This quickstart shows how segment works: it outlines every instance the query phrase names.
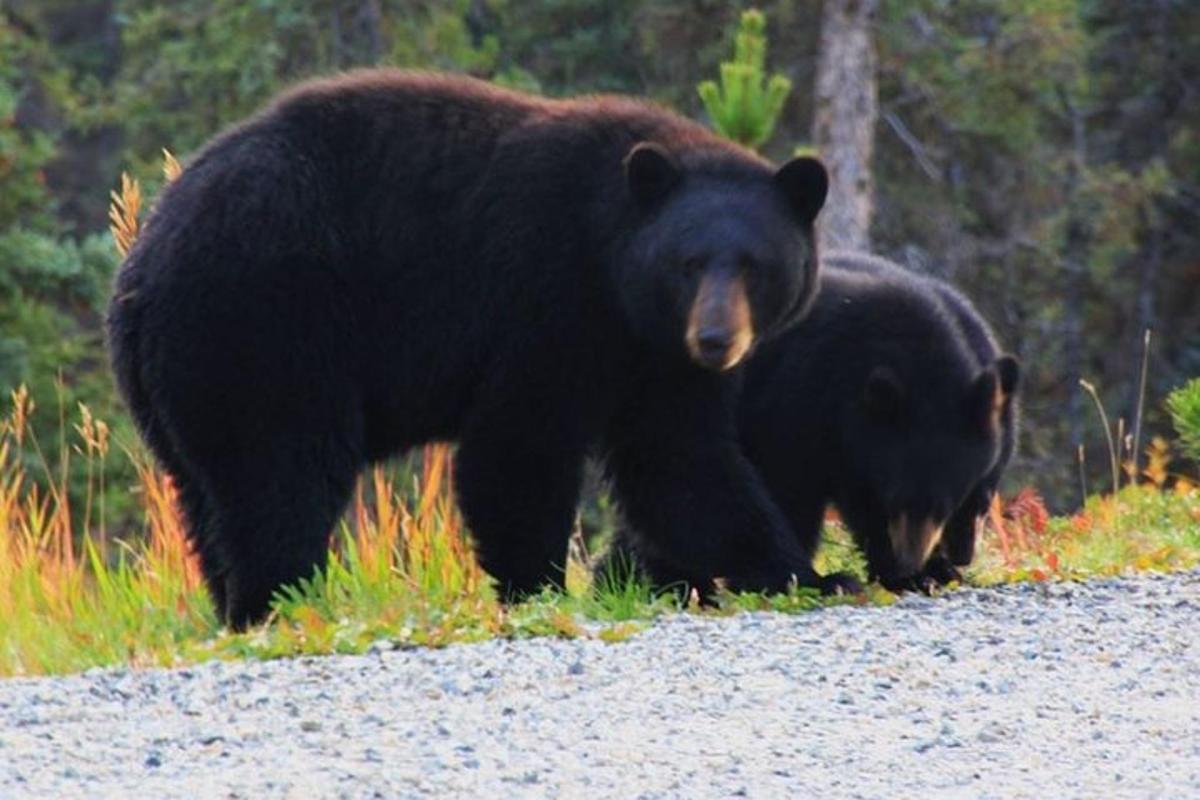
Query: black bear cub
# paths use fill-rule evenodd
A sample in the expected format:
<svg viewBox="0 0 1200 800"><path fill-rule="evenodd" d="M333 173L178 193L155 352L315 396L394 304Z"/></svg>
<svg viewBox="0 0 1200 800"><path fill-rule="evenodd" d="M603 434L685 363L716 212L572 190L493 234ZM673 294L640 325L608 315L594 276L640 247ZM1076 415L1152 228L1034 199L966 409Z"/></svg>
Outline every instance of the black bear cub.
<svg viewBox="0 0 1200 800"><path fill-rule="evenodd" d="M836 507L868 561L870 576L890 588L927 590L960 578L958 568L972 561L978 521L986 511L1013 450L1017 424L1016 393L1019 371L1016 360L1000 351L986 323L964 296L943 282L914 275L881 258L853 253L830 253L823 257L821 291L807 320L761 348L745 366L737 415L744 452L791 524L809 564L816 553L827 506ZM656 548L631 525L621 530L600 569L624 571L633 566L655 572Z"/></svg>
<svg viewBox="0 0 1200 800"><path fill-rule="evenodd" d="M624 511L680 571L700 581L724 574L736 587L782 590L794 574L803 583L836 590L836 583L819 578L738 447L728 374L756 345L784 331L807 311L817 286L812 226L828 183L821 163L802 157L778 167L663 109L619 97L548 101L462 78L379 69L301 85L209 144L165 191L118 276L109 315L109 341L117 382L148 445L175 479L209 590L223 618L238 627L262 618L276 589L323 565L329 536L364 465L431 440L455 441L458 498L484 566L511 596L560 580L587 455L604 457Z"/></svg>
<svg viewBox="0 0 1200 800"><path fill-rule="evenodd" d="M915 275L882 258L852 253L830 253L824 257L821 293L807 322L765 347L747 368L738 418L745 451L789 519L806 553L815 553L826 506L834 505L866 557L871 577L893 589L926 589L960 579L958 568L972 561L977 530L1013 452L1017 425L1016 391L1020 373L1016 359L1001 352L989 327L965 297L943 281Z"/></svg>

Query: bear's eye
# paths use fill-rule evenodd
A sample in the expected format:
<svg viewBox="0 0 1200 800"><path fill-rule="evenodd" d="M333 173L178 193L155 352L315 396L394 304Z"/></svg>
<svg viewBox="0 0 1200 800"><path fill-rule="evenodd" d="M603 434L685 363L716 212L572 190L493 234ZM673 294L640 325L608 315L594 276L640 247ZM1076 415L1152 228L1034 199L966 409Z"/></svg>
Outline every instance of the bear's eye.
<svg viewBox="0 0 1200 800"><path fill-rule="evenodd" d="M700 257L696 256L687 258L682 263L682 268L685 273L691 275L699 272L703 268L704 260Z"/></svg>

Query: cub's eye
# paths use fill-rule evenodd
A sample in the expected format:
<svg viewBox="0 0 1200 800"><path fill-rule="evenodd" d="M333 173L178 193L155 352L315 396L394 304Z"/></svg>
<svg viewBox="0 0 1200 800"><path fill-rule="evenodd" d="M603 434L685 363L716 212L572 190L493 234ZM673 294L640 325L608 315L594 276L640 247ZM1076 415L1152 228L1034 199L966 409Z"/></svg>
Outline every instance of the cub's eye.
<svg viewBox="0 0 1200 800"><path fill-rule="evenodd" d="M686 259L682 263L682 269L687 274L694 274L700 271L705 263L701 257L691 257Z"/></svg>

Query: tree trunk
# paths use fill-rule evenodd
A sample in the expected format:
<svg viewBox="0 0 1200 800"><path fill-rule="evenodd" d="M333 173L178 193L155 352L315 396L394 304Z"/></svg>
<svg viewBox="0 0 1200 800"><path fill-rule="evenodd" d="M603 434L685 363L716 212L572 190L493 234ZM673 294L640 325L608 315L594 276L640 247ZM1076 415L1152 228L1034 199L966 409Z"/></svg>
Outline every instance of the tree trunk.
<svg viewBox="0 0 1200 800"><path fill-rule="evenodd" d="M813 142L830 172L830 193L819 223L823 244L832 248L870 250L870 225L873 209L873 182L871 168L875 129L878 112L874 23L879 0L825 0L818 56Z"/></svg>
<svg viewBox="0 0 1200 800"><path fill-rule="evenodd" d="M1063 254L1063 361L1068 397L1067 406L1068 432L1073 451L1083 442L1083 392L1079 382L1083 377L1083 367L1085 355L1083 337L1088 276L1087 257L1090 241L1090 233L1080 199L1087 163L1087 132L1084 114L1062 89L1063 104L1069 116L1072 130L1072 155L1068 163L1065 197L1067 208L1065 243Z"/></svg>
<svg viewBox="0 0 1200 800"><path fill-rule="evenodd" d="M1138 283L1136 301L1136 327L1131 338L1133 344L1126 375L1140 377L1142 359L1150 355L1143 350L1146 331L1159 331L1156 298L1163 269L1163 233L1161 217L1150 209L1142 209L1141 216L1143 242L1138 255ZM1170 81L1167 55L1170 51L1170 37L1168 29L1169 0L1155 0L1148 23L1152 52L1157 55L1152 106L1142 133L1148 143L1147 160L1166 159L1169 146L1167 123L1169 102L1163 94ZM1133 475L1138 476L1141 442L1143 403L1141 380L1132 379L1127 402L1128 418L1132 420L1132 452L1128 454L1133 463Z"/></svg>
<svg viewBox="0 0 1200 800"><path fill-rule="evenodd" d="M382 55L382 11L379 0L363 0L359 8L358 19L363 32L364 46L362 57L363 63L374 65L378 64Z"/></svg>

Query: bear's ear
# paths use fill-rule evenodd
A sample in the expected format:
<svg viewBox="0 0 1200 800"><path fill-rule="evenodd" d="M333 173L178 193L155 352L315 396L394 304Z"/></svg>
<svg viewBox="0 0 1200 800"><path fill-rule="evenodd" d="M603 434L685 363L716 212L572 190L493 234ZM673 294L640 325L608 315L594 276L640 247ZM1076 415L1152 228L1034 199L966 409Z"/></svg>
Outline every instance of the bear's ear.
<svg viewBox="0 0 1200 800"><path fill-rule="evenodd" d="M1000 388L1008 400L1016 393L1020 380L1020 368L1018 360L1012 355L1005 354L998 357L994 365L1000 381Z"/></svg>
<svg viewBox="0 0 1200 800"><path fill-rule="evenodd" d="M864 401L869 414L878 421L891 424L899 420L906 395L900 378L893 369L884 366L874 367L868 377L864 393Z"/></svg>
<svg viewBox="0 0 1200 800"><path fill-rule="evenodd" d="M828 174L822 162L812 157L798 157L789 161L779 168L774 177L774 182L784 195L802 223L806 225L812 224L825 202L828 190Z"/></svg>
<svg viewBox="0 0 1200 800"><path fill-rule="evenodd" d="M681 181L682 173L672 157L662 146L649 142L642 142L635 145L624 159L625 177L631 193L638 202L645 206L649 206L659 203Z"/></svg>

